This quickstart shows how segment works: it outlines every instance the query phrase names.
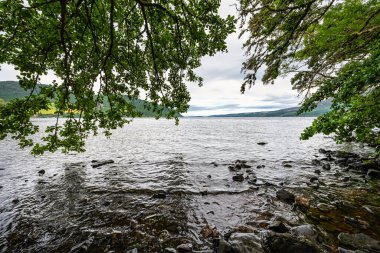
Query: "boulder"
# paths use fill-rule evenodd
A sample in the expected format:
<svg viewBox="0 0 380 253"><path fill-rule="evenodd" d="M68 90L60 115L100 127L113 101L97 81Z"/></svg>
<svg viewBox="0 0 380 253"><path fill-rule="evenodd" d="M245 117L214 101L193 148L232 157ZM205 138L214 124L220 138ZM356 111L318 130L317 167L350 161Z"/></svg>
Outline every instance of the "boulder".
<svg viewBox="0 0 380 253"><path fill-rule="evenodd" d="M340 233L338 236L338 240L339 240L341 244L352 247L352 248L357 249L364 250L368 250L372 252L379 252L380 250L380 242L363 233L354 234L344 233Z"/></svg>
<svg viewBox="0 0 380 253"><path fill-rule="evenodd" d="M294 194L291 193L283 189L276 191L276 196L279 200L284 202L288 204L293 204L295 200L295 198Z"/></svg>
<svg viewBox="0 0 380 253"><path fill-rule="evenodd" d="M297 237L293 235L286 233L280 233L268 232L264 234L262 244L263 247L267 253L319 253L323 252L318 248L318 246L305 238L301 237Z"/></svg>

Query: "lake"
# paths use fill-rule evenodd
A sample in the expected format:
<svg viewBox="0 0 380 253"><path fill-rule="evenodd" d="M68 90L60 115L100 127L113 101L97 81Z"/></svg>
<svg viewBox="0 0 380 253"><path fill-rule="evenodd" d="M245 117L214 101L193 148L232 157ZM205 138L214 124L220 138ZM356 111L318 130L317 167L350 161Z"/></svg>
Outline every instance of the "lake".
<svg viewBox="0 0 380 253"><path fill-rule="evenodd" d="M312 118L295 118L182 118L178 127L170 120L138 119L121 129L115 130L109 140L103 136L90 137L86 145L87 152L76 154L47 154L41 157L33 157L25 150L20 150L16 142L10 139L0 142L0 252L127 252L155 252L168 247L174 248L180 244L191 243L196 250L215 250L215 237L221 237L232 230L242 228L260 233L274 220L282 220L288 228L305 223L315 224L324 234L333 249L339 243L336 238L339 232L363 232L376 239L380 239L380 208L378 181L368 181L362 174L345 171L334 162L326 160L319 150L341 150L368 153L367 149L351 145L338 145L329 137L319 135L307 141L300 141L299 136L303 129L311 124ZM277 200L276 193L281 188L308 199L311 207L308 211L296 210L290 205ZM325 212L326 221L322 219L318 204L328 204L336 201L343 201L350 204L351 208L335 205L334 211ZM349 225L340 225L347 217L366 222L367 227L359 228ZM53 123L54 119L34 119L35 123L43 127ZM313 159L331 164L331 169L322 170L322 164L316 163ZM247 168L235 169L236 160L245 160L237 163L245 164ZM98 167L94 166L105 160L114 161ZM204 235L210 227L217 235ZM241 174L243 179L234 181L233 177ZM314 180L323 182L316 187ZM268 144L258 145L260 141Z"/></svg>

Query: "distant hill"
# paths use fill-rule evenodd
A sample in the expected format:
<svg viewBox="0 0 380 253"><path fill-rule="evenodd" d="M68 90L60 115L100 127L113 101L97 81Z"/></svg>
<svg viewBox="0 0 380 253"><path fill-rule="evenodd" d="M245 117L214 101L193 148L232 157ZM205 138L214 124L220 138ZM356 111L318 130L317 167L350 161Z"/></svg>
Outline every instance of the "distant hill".
<svg viewBox="0 0 380 253"><path fill-rule="evenodd" d="M0 99L2 99L6 102L8 102L13 99L18 98L22 98L30 95L31 90L25 90L21 87L17 81L0 81ZM144 107L145 104L149 104L150 103L144 100L136 99L131 102L135 107L137 111L141 112L143 115L143 117L154 117L155 115L152 111L148 110ZM108 103L104 103L104 108L106 111L109 107ZM39 85L36 89L36 94L39 90L39 88L45 86L43 85ZM164 109L164 113L163 111L164 116L167 115L168 111L167 109Z"/></svg>
<svg viewBox="0 0 380 253"><path fill-rule="evenodd" d="M283 109L272 111L265 111L260 112L242 113L228 114L220 115L212 115L208 117L315 117L326 113L330 111L331 103L331 101L327 100L322 102L313 110L313 111L301 114L302 115L297 115L297 110L298 112L299 107L295 107Z"/></svg>

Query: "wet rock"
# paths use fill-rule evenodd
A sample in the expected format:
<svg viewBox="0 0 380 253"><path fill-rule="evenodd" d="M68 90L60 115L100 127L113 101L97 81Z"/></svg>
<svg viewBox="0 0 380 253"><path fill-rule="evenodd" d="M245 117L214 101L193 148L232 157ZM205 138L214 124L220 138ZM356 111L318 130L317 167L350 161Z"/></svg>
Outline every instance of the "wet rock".
<svg viewBox="0 0 380 253"><path fill-rule="evenodd" d="M209 178L213 177L211 175L207 175L208 179Z"/></svg>
<svg viewBox="0 0 380 253"><path fill-rule="evenodd" d="M371 169L369 171L368 169L367 175L369 178L380 179L380 172L379 170Z"/></svg>
<svg viewBox="0 0 380 253"><path fill-rule="evenodd" d="M294 227L290 229L290 233L298 237L304 237L311 241L315 242L319 241L319 235L315 227L315 226L308 224L304 224L306 225L302 225Z"/></svg>
<svg viewBox="0 0 380 253"><path fill-rule="evenodd" d="M235 175L232 177L233 181L242 182L244 181L244 178L243 174L239 174Z"/></svg>
<svg viewBox="0 0 380 253"><path fill-rule="evenodd" d="M90 161L92 162L91 166L94 168L101 167L101 166L114 163L114 161L112 160L101 160L103 161L95 160Z"/></svg>
<svg viewBox="0 0 380 253"><path fill-rule="evenodd" d="M246 172L248 174L253 174L254 172L253 173L252 169L247 169Z"/></svg>
<svg viewBox="0 0 380 253"><path fill-rule="evenodd" d="M318 151L319 153L324 154L328 153L328 151L322 148L321 147Z"/></svg>
<svg viewBox="0 0 380 253"><path fill-rule="evenodd" d="M321 171L318 169L317 169L313 172L319 175L320 173L321 175Z"/></svg>
<svg viewBox="0 0 380 253"><path fill-rule="evenodd" d="M258 165L256 168L260 169L265 167L265 165Z"/></svg>
<svg viewBox="0 0 380 253"><path fill-rule="evenodd" d="M284 202L288 204L293 204L295 200L295 198L294 194L291 193L283 189L276 191L276 196L279 200Z"/></svg>
<svg viewBox="0 0 380 253"><path fill-rule="evenodd" d="M331 165L329 164L323 164L322 168L325 170L331 170Z"/></svg>
<svg viewBox="0 0 380 253"><path fill-rule="evenodd" d="M252 167L252 166L244 163L242 165L241 163L241 168L243 168L247 169Z"/></svg>
<svg viewBox="0 0 380 253"><path fill-rule="evenodd" d="M261 145L266 145L268 143L266 142L259 142L256 144Z"/></svg>
<svg viewBox="0 0 380 253"><path fill-rule="evenodd" d="M224 251L224 252L245 253L264 253L259 237L256 234L252 233L233 233L229 239L229 243L230 251Z"/></svg>
<svg viewBox="0 0 380 253"><path fill-rule="evenodd" d="M291 235L287 233L278 233L271 232L264 234L262 244L266 252L271 253L318 253L322 252L315 244L304 238Z"/></svg>
<svg viewBox="0 0 380 253"><path fill-rule="evenodd" d="M156 199L165 199L166 197L166 193L164 192L157 192L159 193L155 193L152 197Z"/></svg>
<svg viewBox="0 0 380 253"><path fill-rule="evenodd" d="M252 178L248 180L248 184L256 184L257 180L257 178Z"/></svg>
<svg viewBox="0 0 380 253"><path fill-rule="evenodd" d="M283 164L283 167L290 168L293 166L289 164Z"/></svg>
<svg viewBox="0 0 380 253"><path fill-rule="evenodd" d="M271 223L270 223L268 227L269 230L280 233L285 233L289 231L289 229L280 221L275 221Z"/></svg>
<svg viewBox="0 0 380 253"><path fill-rule="evenodd" d="M193 248L193 245L190 243L187 243L179 245L178 244L177 249L178 253L191 253Z"/></svg>
<svg viewBox="0 0 380 253"><path fill-rule="evenodd" d="M40 175L44 175L45 174L45 170L43 169L42 169L38 171L39 176Z"/></svg>
<svg viewBox="0 0 380 253"><path fill-rule="evenodd" d="M172 248L165 248L163 252L166 253L176 253L177 252L176 249Z"/></svg>
<svg viewBox="0 0 380 253"><path fill-rule="evenodd" d="M19 199L14 199L13 198L12 203L15 204L19 203Z"/></svg>
<svg viewBox="0 0 380 253"><path fill-rule="evenodd" d="M216 167L219 165L215 162L212 162L210 163Z"/></svg>
<svg viewBox="0 0 380 253"><path fill-rule="evenodd" d="M323 212L329 212L336 209L336 207L332 205L330 205L323 203L321 203L317 205L317 209Z"/></svg>
<svg viewBox="0 0 380 253"><path fill-rule="evenodd" d="M375 252L380 251L380 242L363 233L354 234L344 233L340 233L338 236L338 240L344 245L349 246L356 249L364 250L375 251Z"/></svg>
<svg viewBox="0 0 380 253"><path fill-rule="evenodd" d="M137 248L134 248L125 252L129 253L138 253L138 249Z"/></svg>
<svg viewBox="0 0 380 253"><path fill-rule="evenodd" d="M351 177L350 176L346 176L342 178L343 183L344 182L346 182L350 181Z"/></svg>
<svg viewBox="0 0 380 253"><path fill-rule="evenodd" d="M103 206L108 206L112 203L109 201L105 201L103 204Z"/></svg>

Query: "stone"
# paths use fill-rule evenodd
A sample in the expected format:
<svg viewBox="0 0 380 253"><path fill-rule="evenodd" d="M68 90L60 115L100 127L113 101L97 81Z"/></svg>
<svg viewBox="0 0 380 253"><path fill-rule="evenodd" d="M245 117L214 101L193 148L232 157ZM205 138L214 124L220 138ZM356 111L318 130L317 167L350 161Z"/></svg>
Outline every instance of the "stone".
<svg viewBox="0 0 380 253"><path fill-rule="evenodd" d="M261 145L266 145L268 143L266 142L259 142L256 144Z"/></svg>
<svg viewBox="0 0 380 253"><path fill-rule="evenodd" d="M224 252L245 253L264 253L264 251L261 245L261 242L259 237L254 233L235 233L231 235L229 239L229 243L230 251L224 251Z"/></svg>
<svg viewBox="0 0 380 253"><path fill-rule="evenodd" d="M268 227L267 228L272 231L280 233L285 233L289 231L289 230L282 222L278 221L273 221L275 222L270 223Z"/></svg>
<svg viewBox="0 0 380 253"><path fill-rule="evenodd" d="M263 237L262 245L266 252L271 253L321 253L322 251L313 243L306 239L302 237L297 237L287 233L282 233L266 232Z"/></svg>
<svg viewBox="0 0 380 253"><path fill-rule="evenodd" d="M42 169L38 171L38 174L43 175L45 174L45 170L43 169Z"/></svg>
<svg viewBox="0 0 380 253"><path fill-rule="evenodd" d="M360 229L359 230L363 229L365 230L369 228L370 227L369 223L363 220L355 218L348 217L344 217L344 219L345 223L356 229Z"/></svg>
<svg viewBox="0 0 380 253"><path fill-rule="evenodd" d="M14 199L13 198L12 203L15 204L19 203L19 199Z"/></svg>
<svg viewBox="0 0 380 253"><path fill-rule="evenodd" d="M320 161L317 159L313 159L312 161L312 165L318 166L321 165L321 161Z"/></svg>
<svg viewBox="0 0 380 253"><path fill-rule="evenodd" d="M351 177L350 176L346 176L342 178L343 183L344 182L346 182L350 181Z"/></svg>
<svg viewBox="0 0 380 253"><path fill-rule="evenodd" d="M310 178L310 182L318 181L318 177L314 176Z"/></svg>
<svg viewBox="0 0 380 253"><path fill-rule="evenodd" d="M374 251L380 251L380 242L363 233L354 234L344 233L340 233L338 236L338 240L344 245L349 246L356 249Z"/></svg>
<svg viewBox="0 0 380 253"><path fill-rule="evenodd" d="M293 204L295 200L295 198L294 194L291 193L283 189L276 191L276 196L279 200L284 202L288 204Z"/></svg>
<svg viewBox="0 0 380 253"><path fill-rule="evenodd" d="M209 178L213 177L211 175L207 175L208 179Z"/></svg>
<svg viewBox="0 0 380 253"><path fill-rule="evenodd" d="M191 253L193 248L193 245L190 243L184 243L186 244L181 244L177 246L177 251L180 253Z"/></svg>
<svg viewBox="0 0 380 253"><path fill-rule="evenodd" d="M244 177L243 174L239 174L235 175L232 177L233 181L241 182L244 181Z"/></svg>
<svg viewBox="0 0 380 253"><path fill-rule="evenodd" d="M310 199L307 198L302 196L297 196L295 199L295 203L300 207L305 209L306 208L307 210L310 206Z"/></svg>
<svg viewBox="0 0 380 253"><path fill-rule="evenodd" d="M289 164L283 164L283 167L290 168L293 166Z"/></svg>
<svg viewBox="0 0 380 253"><path fill-rule="evenodd" d="M321 175L321 171L318 169L317 169L313 172L319 175L320 173Z"/></svg>
<svg viewBox="0 0 380 253"><path fill-rule="evenodd" d="M138 253L138 252L137 248L134 248L125 252L129 253Z"/></svg>
<svg viewBox="0 0 380 253"><path fill-rule="evenodd" d="M367 175L368 177L376 179L380 179L380 172L379 170L371 169L369 171L368 169Z"/></svg>
<svg viewBox="0 0 380 253"><path fill-rule="evenodd" d="M329 164L323 164L322 168L325 170L331 170L331 165Z"/></svg>

